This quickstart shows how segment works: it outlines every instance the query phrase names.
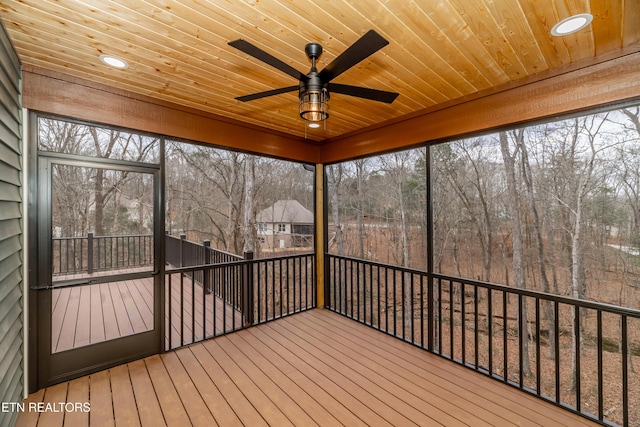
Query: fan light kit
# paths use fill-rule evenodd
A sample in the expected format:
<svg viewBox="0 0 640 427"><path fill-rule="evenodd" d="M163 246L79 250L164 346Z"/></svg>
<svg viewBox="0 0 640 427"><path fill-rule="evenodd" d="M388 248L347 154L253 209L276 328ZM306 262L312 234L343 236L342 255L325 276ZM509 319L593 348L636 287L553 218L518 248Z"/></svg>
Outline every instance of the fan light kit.
<svg viewBox="0 0 640 427"><path fill-rule="evenodd" d="M329 117L328 104L331 92L387 103L392 103L397 97L398 93L335 83L331 83L332 80L388 44L388 41L373 30L370 30L342 53L319 73L316 67L316 62L321 55L323 50L321 45L317 43L310 43L305 46L305 53L311 61L311 69L306 75L295 69L284 62L243 39L238 39L227 44L299 80L298 85L281 88L238 97L234 99L244 102L298 90L299 105L301 118L313 124L324 121ZM320 126L310 126L315 129Z"/></svg>

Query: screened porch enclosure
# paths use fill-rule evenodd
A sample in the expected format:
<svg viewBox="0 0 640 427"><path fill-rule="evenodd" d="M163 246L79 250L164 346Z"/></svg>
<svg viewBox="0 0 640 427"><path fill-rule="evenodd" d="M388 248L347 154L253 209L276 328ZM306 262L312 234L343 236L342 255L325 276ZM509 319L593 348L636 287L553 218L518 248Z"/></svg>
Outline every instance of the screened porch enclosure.
<svg viewBox="0 0 640 427"><path fill-rule="evenodd" d="M51 353L58 354L151 331L156 327L154 310L156 259L163 259L162 275L164 284L161 354L320 307L337 313L510 387L514 392L526 394L600 424L636 425L639 416L635 402L639 377L636 371L640 318L637 310L486 281L466 279L442 268L450 259L435 265L436 243L442 229L433 225L452 216L434 216L433 195L433 157L460 165L460 160L443 156L441 148L420 148L414 158L403 152L355 161L352 176L346 166L340 173L350 192L335 191L336 165L316 167L314 179L323 184L322 200L316 199L316 212L323 212L323 237L308 225L292 227L290 234L307 236L317 244L315 252L256 259L251 251L240 255L214 248L210 240L190 241L185 233L172 234L168 229L160 239L145 231L145 203L135 203L133 196L120 206L104 204L102 217L121 234L79 233L71 238L60 231L77 225L55 208L51 241L53 282L64 284L53 289ZM201 208L194 209L195 198L186 203L175 191L167 210L169 228L191 227L203 218ZM394 252L406 244L418 268L399 267L404 255ZM335 223L335 207L356 213L346 221ZM206 160L206 150L180 147L182 158L195 154ZM113 188L129 189L133 181L115 175ZM364 187L385 191L378 199L360 193ZM384 165L383 173L366 173L366 165ZM458 221L458 234L467 231L471 222ZM218 153L216 159L238 161L239 157ZM191 207L192 217L179 216L184 207ZM344 252L361 252L358 256L338 255L341 246ZM366 211L376 208L378 200L383 206L382 211ZM129 232L124 225L134 227L139 233ZM182 167L173 171L187 177ZM191 187L200 179L191 177ZM174 188L188 188L178 182Z"/></svg>

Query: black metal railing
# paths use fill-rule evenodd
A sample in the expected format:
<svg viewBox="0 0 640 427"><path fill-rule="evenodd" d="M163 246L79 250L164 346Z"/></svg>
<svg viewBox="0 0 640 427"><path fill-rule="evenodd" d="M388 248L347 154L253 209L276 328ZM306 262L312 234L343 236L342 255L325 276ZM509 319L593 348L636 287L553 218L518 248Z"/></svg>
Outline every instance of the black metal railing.
<svg viewBox="0 0 640 427"><path fill-rule="evenodd" d="M219 264L193 266L167 269L165 282L167 322L166 327L166 349L171 349L238 330L245 327L262 323L316 307L315 254L306 254L264 259L252 259L252 254L246 253L247 259Z"/></svg>
<svg viewBox="0 0 640 427"><path fill-rule="evenodd" d="M330 309L420 347L603 424L640 425L640 406L630 401L629 391L640 386L640 374L633 369L633 360L640 356L640 311L533 291L453 277L346 257L327 254L326 281L326 304Z"/></svg>
<svg viewBox="0 0 640 427"><path fill-rule="evenodd" d="M212 248L208 239L201 244L186 240L186 235L182 234L177 238L166 233L166 264L175 267L185 267L211 265L230 263L253 258L253 254L242 256ZM219 269L198 269L193 272L193 280L208 292L213 294L235 309L240 310L241 299L239 287L235 285L238 281L237 273L234 269L217 268Z"/></svg>
<svg viewBox="0 0 640 427"><path fill-rule="evenodd" d="M57 276L62 275L79 274L120 269L126 269L153 266L153 234L137 235L97 236L88 232L87 236L56 238L52 239L53 261L53 274ZM243 260L242 256L212 248L209 240L205 240L201 243L197 243L186 240L186 236L175 237L167 234L165 238L166 244L166 262L176 267L223 263Z"/></svg>
<svg viewBox="0 0 640 427"><path fill-rule="evenodd" d="M243 260L243 256L238 255L210 247L210 240L204 240L202 243L198 243L186 240L186 235L182 234L178 237L172 236L166 233L166 262L175 267L184 267L200 265L216 264L225 263Z"/></svg>
<svg viewBox="0 0 640 427"><path fill-rule="evenodd" d="M98 236L88 232L87 236L56 238L52 238L52 261L53 276L86 273L91 274L98 271L153 266L153 235L148 234L140 235Z"/></svg>

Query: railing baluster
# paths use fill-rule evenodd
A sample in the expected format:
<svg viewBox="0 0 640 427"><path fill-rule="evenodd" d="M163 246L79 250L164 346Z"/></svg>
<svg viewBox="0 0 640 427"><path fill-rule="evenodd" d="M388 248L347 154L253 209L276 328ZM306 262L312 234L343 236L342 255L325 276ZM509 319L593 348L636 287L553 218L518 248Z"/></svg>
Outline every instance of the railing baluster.
<svg viewBox="0 0 640 427"><path fill-rule="evenodd" d="M414 333L415 328L414 321L414 303L415 305L414 296L414 273L410 273L410 322L411 342L415 344Z"/></svg>
<svg viewBox="0 0 640 427"><path fill-rule="evenodd" d="M360 310L361 301L360 298L360 284L361 280L360 275L360 268L361 264L359 263L357 264L355 274L356 272L356 295L357 315L357 319L362 322L362 320Z"/></svg>
<svg viewBox="0 0 640 427"><path fill-rule="evenodd" d="M536 331L535 330L536 338L536 394L541 396L541 362L540 358L541 354L541 350L540 331L541 333L540 322L541 318L540 313L540 298L536 297L535 299L536 303L535 309L535 313Z"/></svg>
<svg viewBox="0 0 640 427"><path fill-rule="evenodd" d="M398 336L397 331L397 274L395 274L395 271L392 271L393 283L393 331L395 336Z"/></svg>
<svg viewBox="0 0 640 427"><path fill-rule="evenodd" d="M626 314L621 316L622 354L622 379L623 423L624 427L629 427L629 408L628 385L628 341L627 318Z"/></svg>
<svg viewBox="0 0 640 427"><path fill-rule="evenodd" d="M195 271L192 271L191 274L191 325L192 337L191 341L192 343L196 341L195 338L195 320L196 316L195 307L195 282L196 280L195 275Z"/></svg>
<svg viewBox="0 0 640 427"><path fill-rule="evenodd" d="M443 329L442 296L442 285L441 280L439 277L437 280L438 304L438 353L443 356L443 349L442 338L443 332L442 327Z"/></svg>
<svg viewBox="0 0 640 427"><path fill-rule="evenodd" d="M487 317L488 339L488 367L489 375L493 377L493 316L492 289L488 289L487 302Z"/></svg>
<svg viewBox="0 0 640 427"><path fill-rule="evenodd" d="M302 271L302 265L300 256L295 258L293 258L294 264L297 260L298 265L299 275L300 277L296 284L299 288L298 293L299 304L298 305L298 311L302 311L302 286L301 288L303 272Z"/></svg>
<svg viewBox="0 0 640 427"><path fill-rule="evenodd" d="M380 268L379 264L376 268L377 272L376 271L377 279L377 320L378 318L377 325L379 331L381 328L381 308L380 287Z"/></svg>
<svg viewBox="0 0 640 427"><path fill-rule="evenodd" d="M349 285L350 297L350 317L354 319L354 285L355 281L354 276L354 261L350 261L349 271L350 281Z"/></svg>
<svg viewBox="0 0 640 427"><path fill-rule="evenodd" d="M422 348L426 347L425 346L424 339L424 275L420 275L420 343Z"/></svg>
<svg viewBox="0 0 640 427"><path fill-rule="evenodd" d="M212 314L213 320L213 337L217 337L217 298L220 294L219 289L216 289L216 285L220 282L222 272L218 269L214 271L214 275L217 277L213 280L217 283L214 284L214 288L212 296L213 300Z"/></svg>
<svg viewBox="0 0 640 427"><path fill-rule="evenodd" d="M475 348L474 349L475 369L478 370L479 368L479 328L478 324L479 320L479 316L478 309L479 309L478 286L474 284L474 344Z"/></svg>
<svg viewBox="0 0 640 427"><path fill-rule="evenodd" d="M228 284L225 284L225 286L223 286L223 290L222 301L223 301L222 308L222 312L223 334L227 334L227 304L228 306L227 302L226 304L228 292L227 294L228 286ZM228 278L228 274L226 274L227 276Z"/></svg>
<svg viewBox="0 0 640 427"><path fill-rule="evenodd" d="M284 315L283 314L283 307L282 303L283 295L283 291L282 280L280 280L279 293L280 291L279 300L279 308L280 316ZM289 284L289 275L288 260L286 260L285 263L285 269L286 285L288 288ZM283 271L282 264L282 260L280 260L280 268L281 272Z"/></svg>
<svg viewBox="0 0 640 427"><path fill-rule="evenodd" d="M388 333L390 332L389 323L389 308L388 310L389 304L389 300L388 302L389 297L388 295L389 291L388 289L389 285L389 281L388 277L389 271L385 266L384 271L385 295L385 304L384 308L385 314L385 329Z"/></svg>
<svg viewBox="0 0 640 427"><path fill-rule="evenodd" d="M374 317L373 310L374 306L373 302L374 298L373 285L374 280L373 279L373 264L369 264L369 281L370 285L369 292L369 317L370 325L373 326L374 324Z"/></svg>
<svg viewBox="0 0 640 427"><path fill-rule="evenodd" d="M406 341L406 318L407 314L406 311L406 303L407 305L406 296L406 287L407 285L405 280L406 274L403 272L401 272L401 299L402 309L401 313L402 317L402 339Z"/></svg>
<svg viewBox="0 0 640 427"><path fill-rule="evenodd" d="M527 314L524 310L525 304L522 294L518 294L518 314L517 318L518 326L518 344L519 352L518 350L519 358L519 387L522 388L524 379L523 377L524 365L524 349L527 338L526 334L525 327L527 320Z"/></svg>
<svg viewBox="0 0 640 427"><path fill-rule="evenodd" d="M201 287L202 289L202 338L203 340L207 338L206 329L206 309L207 279L207 274L209 270L205 267L203 270L203 282ZM215 295L214 300L215 302Z"/></svg>
<svg viewBox="0 0 640 427"><path fill-rule="evenodd" d="M508 380L508 334L507 336L508 327L507 294L504 290L502 293L502 300L503 320L504 324L503 331L503 381L506 383ZM520 366L521 369L521 363Z"/></svg>
<svg viewBox="0 0 640 427"><path fill-rule="evenodd" d="M453 281L449 279L449 312L450 310L449 317L449 336L450 344L449 342L450 355L450 359L453 360L455 355L454 340L454 294Z"/></svg>
<svg viewBox="0 0 640 427"><path fill-rule="evenodd" d="M574 316L575 338L575 378L574 376L575 384L576 405L576 409L579 413L581 410L581 349L580 312L580 306L574 306Z"/></svg>
<svg viewBox="0 0 640 427"><path fill-rule="evenodd" d="M604 416L603 399L603 350L602 327L602 311L598 310L596 311L597 317L597 361L598 371L597 376L598 398L598 418L601 422Z"/></svg>
<svg viewBox="0 0 640 427"><path fill-rule="evenodd" d="M554 301L554 318L556 320L553 326L554 327L555 345L555 353L554 357L555 365L555 400L558 405L561 401L560 390L561 385L560 380L560 354L559 331L559 303L556 301Z"/></svg>
<svg viewBox="0 0 640 427"><path fill-rule="evenodd" d="M184 277L181 273L180 278L180 346L183 346L185 344L184 339Z"/></svg>
<svg viewBox="0 0 640 427"><path fill-rule="evenodd" d="M172 276L170 273L168 276L169 280L168 281L168 326L167 328L169 336L169 349L173 348L173 326L172 295Z"/></svg>
<svg viewBox="0 0 640 427"><path fill-rule="evenodd" d="M466 289L464 283L460 283L460 292L461 314L461 336L462 364L466 366L466 310L465 303L466 305L465 297L465 293Z"/></svg>
<svg viewBox="0 0 640 427"><path fill-rule="evenodd" d="M275 311L276 301L275 297L276 289L276 264L275 259L272 264L273 269L272 274L273 274L272 279L272 294L271 303L272 319L274 319L277 317ZM281 270L279 269L279 273L281 278Z"/></svg>

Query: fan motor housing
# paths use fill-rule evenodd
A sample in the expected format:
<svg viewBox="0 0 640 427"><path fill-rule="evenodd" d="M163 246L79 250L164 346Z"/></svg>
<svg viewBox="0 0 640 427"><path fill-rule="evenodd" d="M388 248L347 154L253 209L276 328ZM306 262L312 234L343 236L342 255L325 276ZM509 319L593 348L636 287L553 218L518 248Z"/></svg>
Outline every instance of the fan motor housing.
<svg viewBox="0 0 640 427"><path fill-rule="evenodd" d="M305 52L308 57L313 60L314 59L318 59L321 55L323 51L323 50L322 46L318 43L312 42L314 43L309 43L305 45Z"/></svg>

